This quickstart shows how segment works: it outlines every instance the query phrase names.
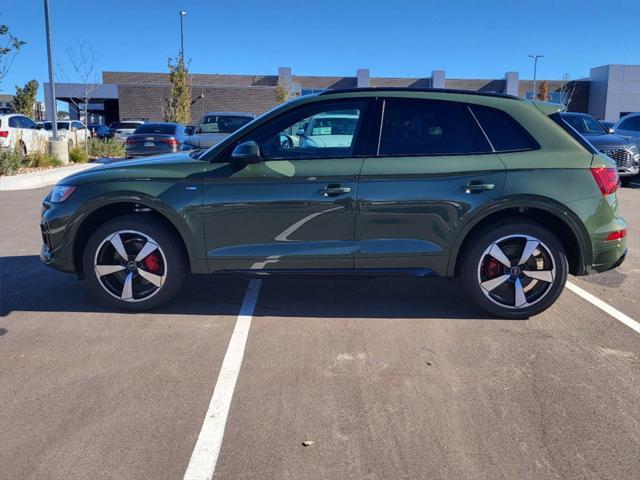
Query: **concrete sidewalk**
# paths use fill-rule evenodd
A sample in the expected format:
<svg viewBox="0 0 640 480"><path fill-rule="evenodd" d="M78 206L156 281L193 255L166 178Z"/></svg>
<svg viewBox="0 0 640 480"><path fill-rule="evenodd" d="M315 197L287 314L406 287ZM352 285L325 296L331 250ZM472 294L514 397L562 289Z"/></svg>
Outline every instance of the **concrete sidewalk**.
<svg viewBox="0 0 640 480"><path fill-rule="evenodd" d="M0 191L7 191L33 189L55 184L63 178L70 175L93 167L100 164L94 163L87 163L62 167L10 176L4 176L0 177Z"/></svg>

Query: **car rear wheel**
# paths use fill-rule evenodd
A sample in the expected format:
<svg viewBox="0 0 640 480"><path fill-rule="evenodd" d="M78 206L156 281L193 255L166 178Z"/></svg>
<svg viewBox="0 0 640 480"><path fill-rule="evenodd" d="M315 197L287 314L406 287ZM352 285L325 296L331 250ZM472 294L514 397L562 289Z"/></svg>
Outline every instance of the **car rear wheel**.
<svg viewBox="0 0 640 480"><path fill-rule="evenodd" d="M171 299L178 290L186 274L186 260L178 242L165 226L156 220L133 215L119 217L108 222L97 229L88 240L83 256L83 266L85 275L94 294L110 306L123 310L140 311L156 308Z"/></svg>
<svg viewBox="0 0 640 480"><path fill-rule="evenodd" d="M558 298L566 282L568 271L568 263L563 246L551 232L537 223L525 221L518 221L502 226L494 225L482 231L472 239L471 247L466 251L462 266L462 277L465 290L480 307L491 314L499 317L516 319L525 318L538 314L550 307Z"/></svg>

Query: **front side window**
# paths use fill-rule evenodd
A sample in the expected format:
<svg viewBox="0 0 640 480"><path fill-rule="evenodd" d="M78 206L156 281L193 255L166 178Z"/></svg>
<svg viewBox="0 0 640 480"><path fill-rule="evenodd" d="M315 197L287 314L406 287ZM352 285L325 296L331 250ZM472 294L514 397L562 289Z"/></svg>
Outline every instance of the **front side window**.
<svg viewBox="0 0 640 480"><path fill-rule="evenodd" d="M491 152L491 149L466 107L455 102L394 98L385 100L383 121L378 155L385 156L448 155L469 154Z"/></svg>
<svg viewBox="0 0 640 480"><path fill-rule="evenodd" d="M27 117L21 117L23 128L28 128L33 129L37 128L37 126L35 122L29 118Z"/></svg>
<svg viewBox="0 0 640 480"><path fill-rule="evenodd" d="M201 121L196 130L196 133L232 133L248 123L253 119L251 117L243 116L221 115L206 115Z"/></svg>
<svg viewBox="0 0 640 480"><path fill-rule="evenodd" d="M258 143L262 157L268 159L323 158L336 158L352 156L358 129L363 117L366 101L342 102L329 104L325 103L301 107L294 110L258 129L245 140L253 140Z"/></svg>
<svg viewBox="0 0 640 480"><path fill-rule="evenodd" d="M475 105L470 105L469 107L484 131L496 152L517 151L529 150L538 148L537 144L529 135L520 124L509 115L502 111L494 108Z"/></svg>

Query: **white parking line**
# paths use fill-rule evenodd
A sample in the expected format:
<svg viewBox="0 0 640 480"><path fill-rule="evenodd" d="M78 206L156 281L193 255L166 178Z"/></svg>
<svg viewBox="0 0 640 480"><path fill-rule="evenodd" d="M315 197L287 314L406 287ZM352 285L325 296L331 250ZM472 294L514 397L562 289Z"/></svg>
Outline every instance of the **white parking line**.
<svg viewBox="0 0 640 480"><path fill-rule="evenodd" d="M640 323L616 309L585 290L570 282L566 283L567 288L613 317L637 332L640 333Z"/></svg>
<svg viewBox="0 0 640 480"><path fill-rule="evenodd" d="M222 365L203 424L188 466L184 476L184 480L212 480L221 446L228 414L235 386L241 366L247 339L261 284L261 279L252 279L249 283Z"/></svg>

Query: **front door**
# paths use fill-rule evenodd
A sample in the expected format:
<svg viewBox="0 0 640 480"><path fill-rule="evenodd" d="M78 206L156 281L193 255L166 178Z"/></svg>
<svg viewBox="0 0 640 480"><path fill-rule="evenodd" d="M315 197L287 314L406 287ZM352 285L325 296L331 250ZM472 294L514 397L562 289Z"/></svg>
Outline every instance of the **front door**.
<svg viewBox="0 0 640 480"><path fill-rule="evenodd" d="M358 132L365 118L368 101L337 102L333 101L301 106L284 113L243 136L236 144L251 140L258 142L262 161L237 170L227 160L233 145L214 162L204 177L203 217L207 259L210 271L237 270L280 270L295 269L352 271L354 254L355 203L357 192L357 180L362 164ZM312 130L303 127L314 124Z"/></svg>
<svg viewBox="0 0 640 480"><path fill-rule="evenodd" d="M459 103L424 99L389 98L384 100L382 127L377 155L367 157L364 161L360 178L356 232L358 247L354 267L359 270L379 269L412 269L416 274L445 273L451 245L458 226L463 222L463 218L479 206L500 196L505 182L505 167L492 148L467 106Z"/></svg>

